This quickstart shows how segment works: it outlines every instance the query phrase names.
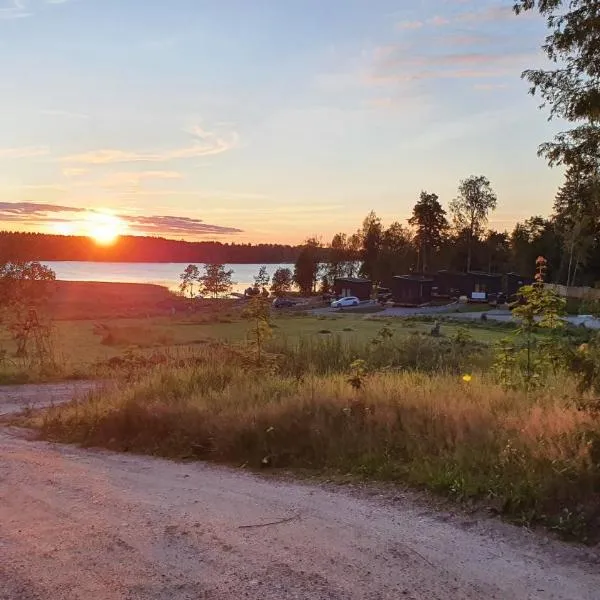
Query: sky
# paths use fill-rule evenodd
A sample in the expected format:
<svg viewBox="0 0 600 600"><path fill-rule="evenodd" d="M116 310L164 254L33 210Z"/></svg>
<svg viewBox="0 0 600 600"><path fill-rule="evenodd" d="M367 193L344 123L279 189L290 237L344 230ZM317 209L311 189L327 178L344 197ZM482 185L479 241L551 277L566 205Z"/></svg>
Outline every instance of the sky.
<svg viewBox="0 0 600 600"><path fill-rule="evenodd" d="M371 209L387 223L407 220L421 190L436 192L445 206L455 197L459 181L471 175L487 175L498 196L498 208L489 221L492 228L507 229L534 214L548 215L563 174L537 157L537 147L557 130L519 76L524 69L546 64L539 49L545 35L544 23L534 14L514 16L510 0L99 0L0 0L0 228L78 234L96 226L117 227L121 233L162 235L178 239L297 243L315 234L327 242L336 231L353 232Z"/></svg>

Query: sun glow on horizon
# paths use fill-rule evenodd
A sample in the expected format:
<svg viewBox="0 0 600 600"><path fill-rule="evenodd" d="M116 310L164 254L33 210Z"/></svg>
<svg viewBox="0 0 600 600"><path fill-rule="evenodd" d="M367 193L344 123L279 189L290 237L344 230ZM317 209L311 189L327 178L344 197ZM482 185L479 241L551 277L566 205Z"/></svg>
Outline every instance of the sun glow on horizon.
<svg viewBox="0 0 600 600"><path fill-rule="evenodd" d="M85 228L86 235L91 238L99 245L113 245L121 235L125 233L127 227L125 222L117 216L109 213L99 212L93 212L86 215Z"/></svg>

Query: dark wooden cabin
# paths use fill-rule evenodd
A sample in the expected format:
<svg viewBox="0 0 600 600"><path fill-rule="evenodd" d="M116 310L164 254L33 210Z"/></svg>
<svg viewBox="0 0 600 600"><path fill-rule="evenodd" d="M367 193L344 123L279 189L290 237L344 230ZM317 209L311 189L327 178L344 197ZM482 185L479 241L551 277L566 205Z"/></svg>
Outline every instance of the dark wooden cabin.
<svg viewBox="0 0 600 600"><path fill-rule="evenodd" d="M436 295L445 298L449 298L458 297L466 294L466 290L468 286L468 282L466 280L466 273L449 271L447 270L440 270L434 277L434 284Z"/></svg>
<svg viewBox="0 0 600 600"><path fill-rule="evenodd" d="M481 272L470 272L466 273L446 271L444 270L438 272L435 278L435 282L436 292L438 296L451 298L456 297L465 296L471 299L475 297L482 299L488 299L489 295L496 296L503 291L503 276L500 274L492 274ZM481 298L479 294L486 294Z"/></svg>
<svg viewBox="0 0 600 600"><path fill-rule="evenodd" d="M396 276L392 278L390 288L393 302L397 304L408 305L421 305L430 302L432 297L432 291L434 279L416 275L405 275L403 276Z"/></svg>
<svg viewBox="0 0 600 600"><path fill-rule="evenodd" d="M491 296L496 297L503 292L503 274L493 274L482 272L470 272L466 274L469 282L468 294L466 295L470 298L474 298L473 294L486 294L483 297L479 296L479 299L486 300Z"/></svg>
<svg viewBox="0 0 600 600"><path fill-rule="evenodd" d="M340 297L355 296L361 300L369 300L371 297L373 286L372 281L365 278L349 277L347 278L336 278L334 282L334 290L336 297Z"/></svg>

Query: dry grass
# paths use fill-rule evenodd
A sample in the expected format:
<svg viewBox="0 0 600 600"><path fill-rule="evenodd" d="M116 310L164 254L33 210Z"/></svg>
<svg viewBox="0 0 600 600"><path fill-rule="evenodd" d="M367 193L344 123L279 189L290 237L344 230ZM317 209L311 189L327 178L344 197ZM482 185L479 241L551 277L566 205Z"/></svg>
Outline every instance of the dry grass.
<svg viewBox="0 0 600 600"><path fill-rule="evenodd" d="M194 365L176 369L166 364L128 387L116 386L93 394L83 401L47 411L30 421L48 439L179 458L198 458L246 465L326 470L373 479L403 481L427 487L463 500L474 499L487 502L493 509L524 522L541 521L579 539L591 538L598 530L600 494L600 423L592 415L577 410L568 399L576 394L571 381L555 381L533 394L504 390L476 375L468 384L458 376L402 372L379 373L368 377L359 391L352 388L345 374L286 376L265 369L258 372L246 369L232 354L212 349L196 358Z"/></svg>

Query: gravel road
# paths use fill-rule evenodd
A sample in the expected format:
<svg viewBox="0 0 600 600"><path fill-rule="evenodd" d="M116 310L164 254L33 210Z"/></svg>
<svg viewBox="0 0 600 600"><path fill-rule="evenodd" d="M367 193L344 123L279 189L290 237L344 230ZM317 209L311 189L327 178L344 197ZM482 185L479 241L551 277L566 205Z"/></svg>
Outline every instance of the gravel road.
<svg viewBox="0 0 600 600"><path fill-rule="evenodd" d="M375 493L269 480L240 471L198 463L183 464L157 459L30 441L22 430L0 428L0 599L5 600L114 600L285 599L321 600L411 599L415 600L510 599L598 600L600 596L600 561L597 551L569 546L490 519L440 512L410 493ZM40 402L57 389L38 387ZM7 397L0 387L0 407Z"/></svg>

